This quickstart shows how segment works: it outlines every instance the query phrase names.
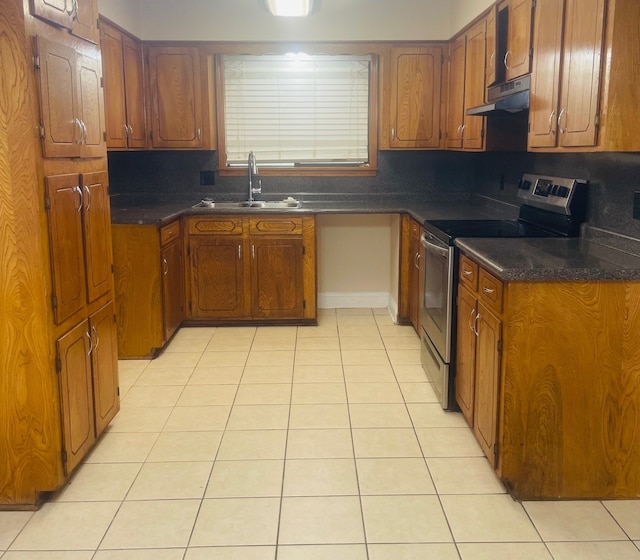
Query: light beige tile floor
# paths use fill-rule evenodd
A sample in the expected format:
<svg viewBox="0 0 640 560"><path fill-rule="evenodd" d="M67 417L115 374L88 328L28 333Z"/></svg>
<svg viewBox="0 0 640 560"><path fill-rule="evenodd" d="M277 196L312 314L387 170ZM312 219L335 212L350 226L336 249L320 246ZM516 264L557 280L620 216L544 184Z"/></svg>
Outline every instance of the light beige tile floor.
<svg viewBox="0 0 640 560"><path fill-rule="evenodd" d="M442 411L419 363L419 341L411 327L394 326L385 309L320 310L318 327L263 327L187 328L180 330L157 360L120 362L122 410L68 484L37 512L0 512L0 560L599 560L640 560L640 501L514 502L493 472L460 414Z"/></svg>

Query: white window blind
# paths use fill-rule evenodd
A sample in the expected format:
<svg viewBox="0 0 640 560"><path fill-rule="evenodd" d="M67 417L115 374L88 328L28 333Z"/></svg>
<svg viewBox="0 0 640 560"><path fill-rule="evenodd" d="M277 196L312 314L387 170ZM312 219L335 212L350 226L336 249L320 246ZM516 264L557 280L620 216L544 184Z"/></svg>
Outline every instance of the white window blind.
<svg viewBox="0 0 640 560"><path fill-rule="evenodd" d="M289 165L358 165L368 162L370 57L345 55L297 55L260 55L224 56L224 110L227 165L246 164L249 151L254 151L260 164Z"/></svg>

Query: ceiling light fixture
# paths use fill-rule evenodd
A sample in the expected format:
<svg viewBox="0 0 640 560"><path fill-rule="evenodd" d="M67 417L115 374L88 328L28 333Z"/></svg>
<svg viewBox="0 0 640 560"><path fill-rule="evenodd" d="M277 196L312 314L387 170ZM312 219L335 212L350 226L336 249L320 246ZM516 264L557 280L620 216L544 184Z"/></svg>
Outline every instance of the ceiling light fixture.
<svg viewBox="0 0 640 560"><path fill-rule="evenodd" d="M265 3L269 11L276 16L299 17L306 17L311 13L313 6L313 0L265 0Z"/></svg>

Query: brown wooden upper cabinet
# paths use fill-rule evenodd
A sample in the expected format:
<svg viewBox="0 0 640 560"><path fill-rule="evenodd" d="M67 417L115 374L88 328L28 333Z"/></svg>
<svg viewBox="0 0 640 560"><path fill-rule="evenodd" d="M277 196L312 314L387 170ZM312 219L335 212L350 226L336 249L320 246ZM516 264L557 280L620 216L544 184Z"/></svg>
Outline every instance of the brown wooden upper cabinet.
<svg viewBox="0 0 640 560"><path fill-rule="evenodd" d="M636 151L640 149L640 139L633 117L640 102L640 93L634 85L640 77L640 70L637 62L640 57L640 45L637 38L637 22L640 18L640 3L628 0L607 3L603 0L538 0L535 14L534 47L528 143L530 149L549 151L564 151L568 149L622 151Z"/></svg>
<svg viewBox="0 0 640 560"><path fill-rule="evenodd" d="M212 144L211 133L212 127L208 120L209 99L211 94L207 72L203 72L200 50L196 47L150 46L145 49L148 66L151 133L151 148L210 148Z"/></svg>
<svg viewBox="0 0 640 560"><path fill-rule="evenodd" d="M456 149L483 150L485 146L484 137L485 118L478 116L466 116L466 109L483 103L485 95L486 20L483 19L462 35L450 43L449 60L449 87L446 148Z"/></svg>
<svg viewBox="0 0 640 560"><path fill-rule="evenodd" d="M68 29L76 36L97 44L99 42L98 19L98 0L30 0L30 10L33 15L43 20L58 26Z"/></svg>
<svg viewBox="0 0 640 560"><path fill-rule="evenodd" d="M497 62L499 68L497 77L498 81L502 78L508 81L527 74L531 71L531 45L532 23L533 0L505 0L498 5L498 19L497 23L498 35L498 56L502 59Z"/></svg>
<svg viewBox="0 0 640 560"><path fill-rule="evenodd" d="M107 138L107 149L140 149L146 146L146 130L142 57L142 49L140 41L101 20L100 27L102 62L104 81L105 114Z"/></svg>
<svg viewBox="0 0 640 560"><path fill-rule="evenodd" d="M44 158L64 157L77 157L96 158L105 156L102 74L100 60L78 52L66 45L50 41L38 36L36 40L35 65L38 73L41 115L40 131Z"/></svg>
<svg viewBox="0 0 640 560"><path fill-rule="evenodd" d="M488 87L494 84L497 80L496 68L498 63L497 59L498 53L497 18L497 5L494 3L486 17L486 55L485 78L486 86Z"/></svg>
<svg viewBox="0 0 640 560"><path fill-rule="evenodd" d="M444 61L444 51L442 46L430 46L428 47L413 47L391 48L390 53L391 77L390 92L386 91L390 98L390 114L388 136L388 148L439 148L441 136L441 94L442 68Z"/></svg>
<svg viewBox="0 0 640 560"><path fill-rule="evenodd" d="M81 174L69 174L45 177L46 206L48 213L49 234L53 282L53 304L55 320L58 325L84 309L87 304L108 293L112 287L112 261L109 208L106 171Z"/></svg>

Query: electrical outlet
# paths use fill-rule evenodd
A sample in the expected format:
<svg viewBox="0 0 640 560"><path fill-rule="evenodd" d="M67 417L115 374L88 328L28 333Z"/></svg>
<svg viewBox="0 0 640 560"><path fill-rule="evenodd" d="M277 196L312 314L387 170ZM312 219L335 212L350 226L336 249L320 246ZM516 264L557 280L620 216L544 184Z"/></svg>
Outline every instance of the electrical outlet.
<svg viewBox="0 0 640 560"><path fill-rule="evenodd" d="M215 175L214 171L207 170L203 170L201 171L200 172L200 185L215 185Z"/></svg>
<svg viewBox="0 0 640 560"><path fill-rule="evenodd" d="M633 218L637 220L640 220L640 191L636 191L634 192L633 203Z"/></svg>

